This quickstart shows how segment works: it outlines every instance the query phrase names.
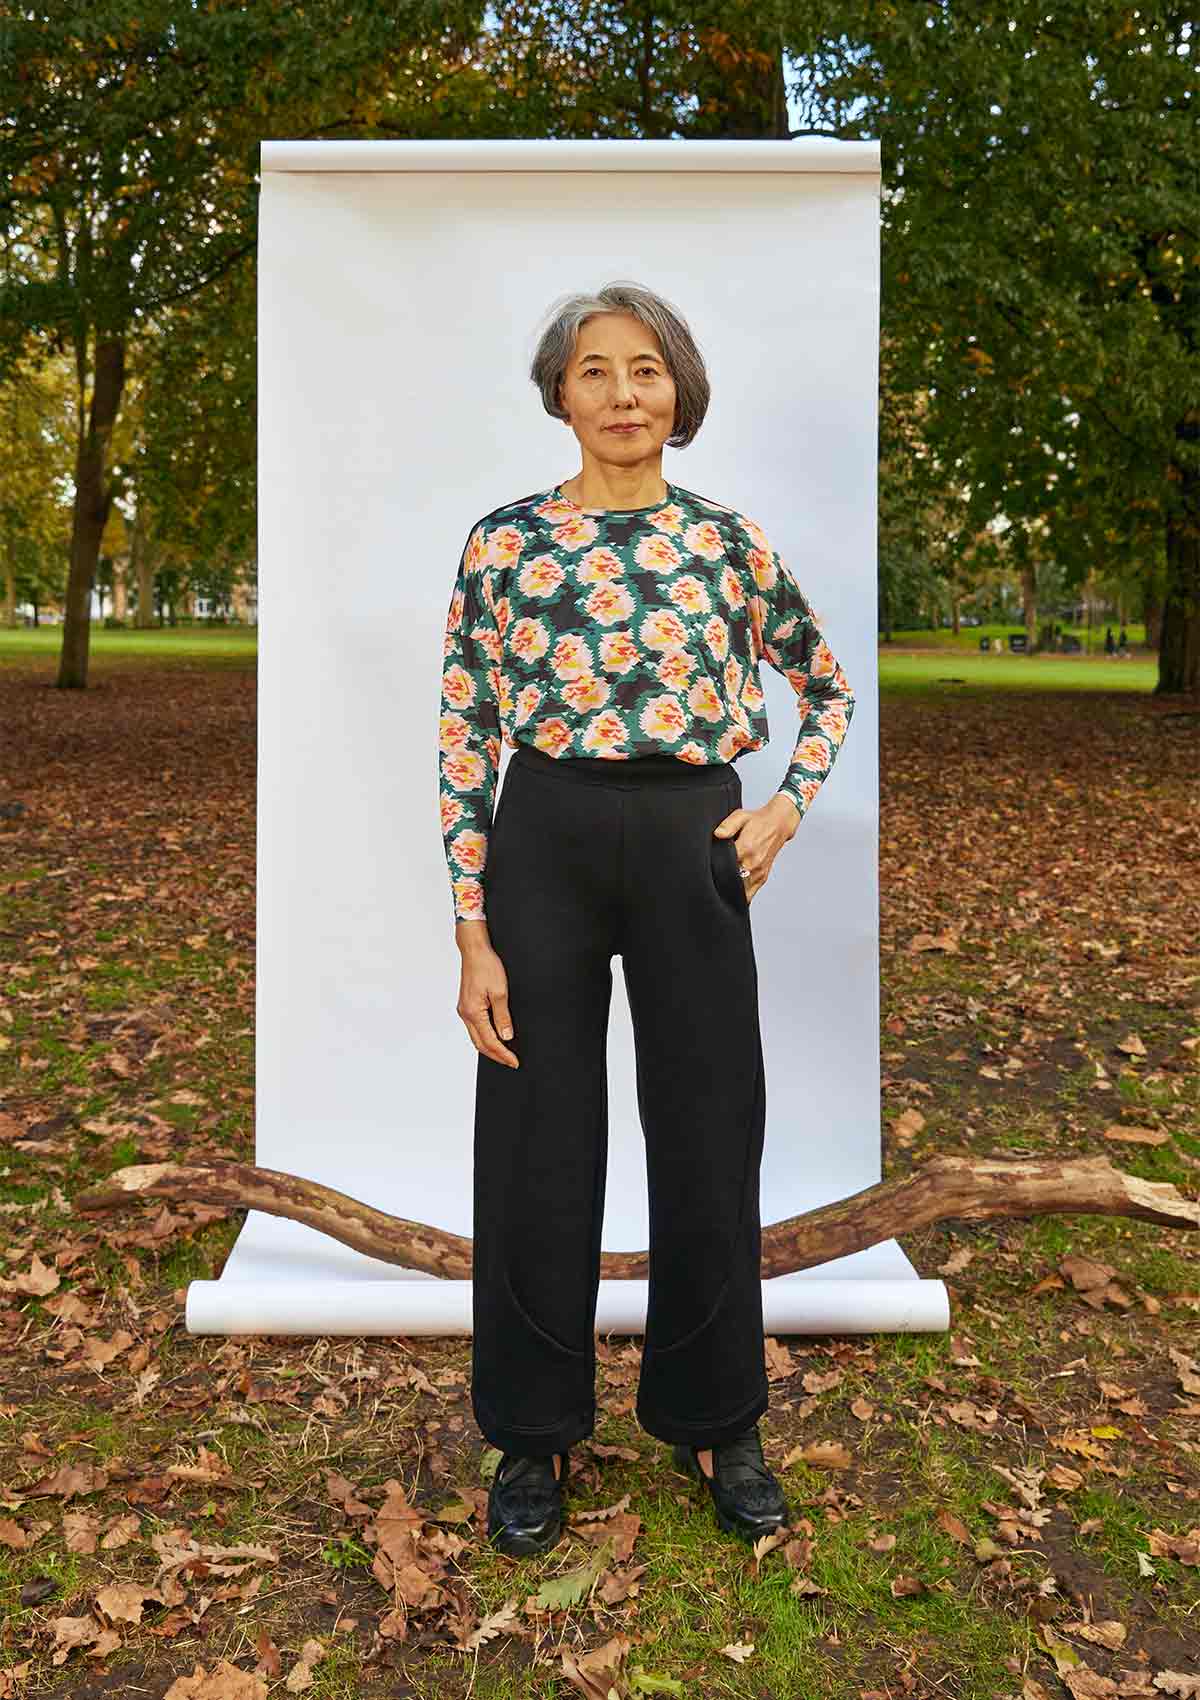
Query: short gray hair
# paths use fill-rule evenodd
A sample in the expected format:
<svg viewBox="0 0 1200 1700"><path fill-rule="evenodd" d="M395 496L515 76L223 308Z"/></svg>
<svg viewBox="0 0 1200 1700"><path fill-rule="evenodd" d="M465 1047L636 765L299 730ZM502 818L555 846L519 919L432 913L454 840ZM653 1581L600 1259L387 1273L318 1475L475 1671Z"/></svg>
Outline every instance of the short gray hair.
<svg viewBox="0 0 1200 1700"><path fill-rule="evenodd" d="M541 393L546 412L559 420L567 418L559 400L559 388L576 345L577 334L585 320L598 313L628 311L655 333L676 388L676 410L672 433L665 441L671 447L686 447L697 435L709 405L710 387L702 356L683 315L663 297L633 282L617 279L595 293L577 292L561 297L550 309L549 320L539 339L531 364L530 377Z"/></svg>

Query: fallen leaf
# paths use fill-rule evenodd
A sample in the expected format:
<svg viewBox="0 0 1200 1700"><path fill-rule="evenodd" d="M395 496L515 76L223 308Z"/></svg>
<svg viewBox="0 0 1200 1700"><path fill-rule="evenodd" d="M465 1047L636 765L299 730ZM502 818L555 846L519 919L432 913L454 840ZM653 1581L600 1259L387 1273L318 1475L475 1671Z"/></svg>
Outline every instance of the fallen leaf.
<svg viewBox="0 0 1200 1700"><path fill-rule="evenodd" d="M964 1545L971 1545L972 1538L966 1526L958 1516L945 1508L941 1508L937 1514L936 1520L939 1526L954 1539Z"/></svg>
<svg viewBox="0 0 1200 1700"><path fill-rule="evenodd" d="M161 1595L156 1589L146 1589L133 1582L121 1582L104 1587L96 1594L96 1604L110 1622L128 1622L135 1625L140 1622L145 1604L149 1601L164 1603Z"/></svg>
<svg viewBox="0 0 1200 1700"><path fill-rule="evenodd" d="M55 1636L55 1650L52 1656L52 1664L59 1665L65 1663L71 1651L79 1647L90 1647L97 1656L103 1656L120 1645L120 1637L115 1630L103 1628L90 1615L77 1617L59 1617L50 1624Z"/></svg>
<svg viewBox="0 0 1200 1700"><path fill-rule="evenodd" d="M520 1626L516 1599L510 1599L495 1612L484 1618L462 1643L464 1650L473 1651L497 1634L516 1632Z"/></svg>
<svg viewBox="0 0 1200 1700"><path fill-rule="evenodd" d="M803 1460L820 1468L834 1470L849 1468L852 1463L852 1454L844 1444L834 1441L817 1441L805 1445L799 1454Z"/></svg>
<svg viewBox="0 0 1200 1700"><path fill-rule="evenodd" d="M255 1674L274 1679L281 1675L282 1665L279 1650L265 1627L260 1627L254 1643L258 1654L258 1663L255 1668Z"/></svg>
<svg viewBox="0 0 1200 1700"><path fill-rule="evenodd" d="M301 1693L313 1685L313 1668L325 1655L321 1643L313 1638L304 1643L300 1659L287 1676L284 1686L288 1693Z"/></svg>
<svg viewBox="0 0 1200 1700"><path fill-rule="evenodd" d="M88 1509L63 1512L63 1532L66 1549L70 1552L89 1554L96 1552L99 1533L99 1517Z"/></svg>
<svg viewBox="0 0 1200 1700"><path fill-rule="evenodd" d="M45 1264L35 1251L32 1256L30 1270L11 1279L0 1278L0 1292L16 1293L33 1297L41 1297L55 1291L60 1283L60 1274L55 1266Z"/></svg>
<svg viewBox="0 0 1200 1700"><path fill-rule="evenodd" d="M196 1665L192 1676L176 1678L164 1695L162 1700L265 1700L268 1692L266 1683L253 1673L245 1671L221 1658L208 1674L200 1663Z"/></svg>
<svg viewBox="0 0 1200 1700"><path fill-rule="evenodd" d="M1113 1141L1159 1146L1169 1141L1170 1136L1166 1131L1115 1124L1103 1130L1103 1138Z"/></svg>
<svg viewBox="0 0 1200 1700"><path fill-rule="evenodd" d="M108 1483L108 1476L105 1470L89 1463L79 1465L63 1465L56 1472L38 1479L32 1484L23 1488L22 1492L29 1497L40 1495L57 1495L66 1499L78 1494L88 1494L101 1491Z"/></svg>
<svg viewBox="0 0 1200 1700"><path fill-rule="evenodd" d="M134 1337L127 1330L118 1329L107 1342L97 1336L89 1337L84 1344L82 1356L84 1362L96 1370L100 1370L131 1345Z"/></svg>
<svg viewBox="0 0 1200 1700"><path fill-rule="evenodd" d="M100 1547L104 1550L116 1550L126 1545L140 1534L141 1521L136 1511L123 1514L119 1514L110 1519L100 1541Z"/></svg>
<svg viewBox="0 0 1200 1700"><path fill-rule="evenodd" d="M1085 1622L1081 1620L1062 1622L1060 1626L1063 1632L1074 1635L1110 1650L1115 1650L1124 1646L1127 1636L1127 1626L1119 1620L1107 1619L1098 1621Z"/></svg>

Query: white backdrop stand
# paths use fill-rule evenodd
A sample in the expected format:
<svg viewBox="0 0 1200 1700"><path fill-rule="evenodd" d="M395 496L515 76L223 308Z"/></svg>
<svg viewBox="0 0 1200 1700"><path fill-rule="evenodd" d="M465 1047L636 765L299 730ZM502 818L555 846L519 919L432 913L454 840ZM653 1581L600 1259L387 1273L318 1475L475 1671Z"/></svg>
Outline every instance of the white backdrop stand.
<svg viewBox="0 0 1200 1700"><path fill-rule="evenodd" d="M880 169L877 142L636 141L263 142L259 248L259 623L256 1086L256 1161L334 1186L382 1209L470 1236L473 1105L477 1055L455 1010L460 966L437 808L437 720L444 624L460 550L473 523L496 506L568 478L581 464L574 434L544 413L527 371L544 312L562 292L629 277L665 294L686 316L706 358L714 396L703 431L687 451L665 451L666 479L756 518L796 575L857 695L856 714L834 770L752 906L769 1104L761 1184L763 1224L854 1193L880 1179L876 606L876 491ZM373 1261L301 1225L251 1211L219 1280L190 1283L185 1317L191 1332L372 1335L471 1333L471 1287ZM920 1278L894 1240L812 1270L763 1283L769 1333L940 1330L949 1326L944 1283ZM617 959L609 1027L610 1145L604 1249L648 1245L644 1147L637 1117L631 1021ZM763 664L771 744L738 762L746 807L766 802L786 770L798 719L788 683ZM602 1281L596 1329L637 1334L645 1327L646 1282Z"/></svg>

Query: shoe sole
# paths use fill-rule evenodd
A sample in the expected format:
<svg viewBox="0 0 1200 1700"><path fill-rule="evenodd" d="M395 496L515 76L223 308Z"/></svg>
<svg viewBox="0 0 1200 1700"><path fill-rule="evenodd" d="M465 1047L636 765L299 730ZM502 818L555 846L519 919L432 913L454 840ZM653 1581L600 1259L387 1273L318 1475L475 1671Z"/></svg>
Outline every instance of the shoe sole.
<svg viewBox="0 0 1200 1700"><path fill-rule="evenodd" d="M765 1519L753 1524L748 1524L726 1512L717 1499L712 1478L705 1473L691 1450L685 1446L675 1445L672 1450L674 1463L682 1472L702 1483L705 1487L718 1524L725 1531L735 1535L750 1544L767 1534L773 1533L788 1522L788 1515L786 1511L778 1517Z"/></svg>

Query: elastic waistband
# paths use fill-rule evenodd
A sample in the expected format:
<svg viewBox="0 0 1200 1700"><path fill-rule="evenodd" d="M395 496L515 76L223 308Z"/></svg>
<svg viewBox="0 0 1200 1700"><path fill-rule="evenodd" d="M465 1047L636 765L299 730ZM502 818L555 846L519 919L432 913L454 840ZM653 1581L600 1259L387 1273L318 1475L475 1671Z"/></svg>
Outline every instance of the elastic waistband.
<svg viewBox="0 0 1200 1700"><path fill-rule="evenodd" d="M568 780L629 789L648 784L658 786L717 787L728 783L735 771L731 763L702 764L685 761L670 755L658 753L633 758L593 757L554 757L533 746L522 743L517 745L510 759L525 767Z"/></svg>

